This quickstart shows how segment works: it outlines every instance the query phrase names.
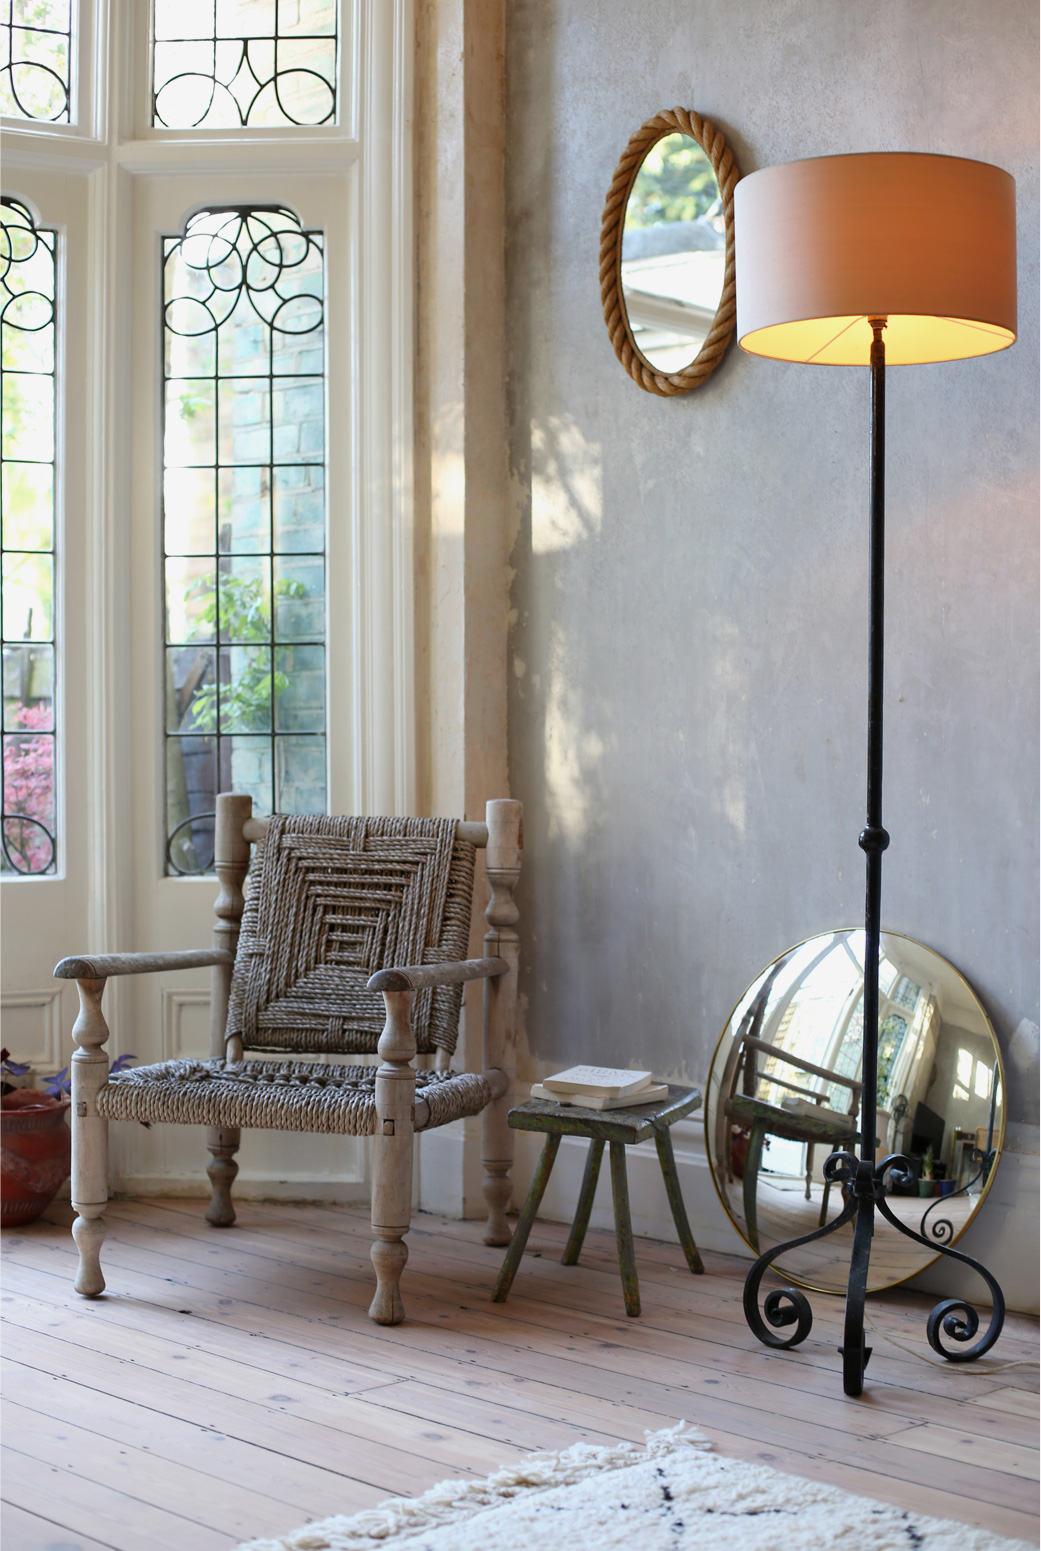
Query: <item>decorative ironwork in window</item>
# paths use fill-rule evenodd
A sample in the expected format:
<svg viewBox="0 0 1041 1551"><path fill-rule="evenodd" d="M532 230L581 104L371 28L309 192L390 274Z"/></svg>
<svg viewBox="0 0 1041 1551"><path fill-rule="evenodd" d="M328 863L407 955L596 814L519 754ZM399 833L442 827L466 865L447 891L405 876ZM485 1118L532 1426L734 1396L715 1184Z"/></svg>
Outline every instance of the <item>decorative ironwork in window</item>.
<svg viewBox="0 0 1041 1551"><path fill-rule="evenodd" d="M325 528L324 255L322 233L306 230L286 208L253 206L207 210L189 219L182 236L164 239L164 530L168 865L175 874L210 870L215 793L231 789L252 793L255 813L326 811L325 670Z"/></svg>
<svg viewBox="0 0 1041 1551"><path fill-rule="evenodd" d="M0 870L6 873L41 874L56 870L55 720L55 293L57 233L36 227L28 207L13 199L0 200L0 314L2 333L0 432L0 526L2 530L2 586L0 590L0 636L3 666L2 821L0 825Z"/></svg>
<svg viewBox="0 0 1041 1551"><path fill-rule="evenodd" d="M0 69L0 113L7 116L54 123L70 123L72 30L72 0L0 0L0 25L3 53Z"/></svg>
<svg viewBox="0 0 1041 1551"><path fill-rule="evenodd" d="M312 126L336 122L337 0L154 0L153 122L167 128L214 128Z"/></svg>
<svg viewBox="0 0 1041 1551"><path fill-rule="evenodd" d="M898 1013L891 1012L880 1021L879 1030L877 1082L877 1103L880 1108L886 1108L890 1099L890 1079L908 1029L908 1020Z"/></svg>

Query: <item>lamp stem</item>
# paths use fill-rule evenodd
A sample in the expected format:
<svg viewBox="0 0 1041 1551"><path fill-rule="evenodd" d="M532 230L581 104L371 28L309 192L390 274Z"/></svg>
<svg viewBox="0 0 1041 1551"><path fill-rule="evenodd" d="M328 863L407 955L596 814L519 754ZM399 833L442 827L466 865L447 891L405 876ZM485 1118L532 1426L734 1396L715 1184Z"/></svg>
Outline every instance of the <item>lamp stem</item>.
<svg viewBox="0 0 1041 1551"><path fill-rule="evenodd" d="M926 1325L931 1348L950 1362L972 1362L992 1348L1003 1326L1005 1307L1001 1287L985 1266L940 1240L915 1230L894 1212L888 1201L887 1173L904 1185L912 1178L910 1158L894 1153L875 1163L878 1069L878 996L882 857L890 838L882 824L884 623L884 473L885 317L868 317L873 333L870 360L872 393L867 780L867 822L858 839L866 857L865 946L863 993L863 1038L860 1158L842 1150L831 1153L822 1166L827 1185L843 1185L843 1206L838 1215L806 1234L763 1251L747 1275L742 1303L749 1327L765 1345L780 1349L794 1348L807 1337L814 1321L807 1297L797 1286L773 1287L766 1295L760 1313L759 1298L764 1275L779 1257L852 1225L853 1235L843 1331L843 1386L846 1396L859 1397L871 1348L865 1344L865 1305L876 1210L895 1231L931 1251L973 1268L987 1284L993 1301L991 1320L983 1337L975 1341L981 1320L973 1307L963 1299L945 1299L934 1308ZM978 1176L986 1179L994 1161L990 1127L987 1153ZM997 1071L995 1067L991 1111L995 1112ZM958 1344L954 1349L944 1344L943 1336Z"/></svg>
<svg viewBox="0 0 1041 1551"><path fill-rule="evenodd" d="M882 854L890 842L882 823L884 640L885 445L885 317L869 318L873 333L870 357L871 385L871 485L869 603L868 731L867 743L867 823L858 840L866 855L865 941L863 1005L863 1037L861 1131L861 1158L874 1164L877 1117L878 1016L878 978L881 913Z"/></svg>

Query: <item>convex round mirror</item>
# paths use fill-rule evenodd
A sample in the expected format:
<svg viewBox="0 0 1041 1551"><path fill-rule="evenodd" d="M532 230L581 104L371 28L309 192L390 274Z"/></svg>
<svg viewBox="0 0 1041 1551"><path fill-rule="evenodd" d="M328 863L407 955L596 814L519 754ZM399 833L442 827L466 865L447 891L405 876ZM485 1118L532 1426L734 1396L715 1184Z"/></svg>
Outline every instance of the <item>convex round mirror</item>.
<svg viewBox="0 0 1041 1551"><path fill-rule="evenodd" d="M718 364L733 333L735 317L733 191L740 175L724 136L699 114L678 108L658 114L633 135L619 163L605 205L601 231L600 276L604 316L617 356L634 380L647 391L664 396L683 394L706 380Z"/></svg>
<svg viewBox="0 0 1041 1551"><path fill-rule="evenodd" d="M739 1234L757 1254L811 1231L840 1214L842 1187L826 1184L821 1167L832 1150L858 1151L862 1061L864 931L844 929L819 935L785 952L760 974L740 999L717 1045L708 1080L706 1139L712 1176L723 1205ZM894 1152L911 1157L914 1177L907 1185L887 1176L889 1206L901 1220L936 1244L956 1241L982 1204L996 1169L1005 1131L1004 1079L994 1028L970 985L944 958L910 938L883 932L880 949L877 1159ZM839 1292L846 1289L853 1229L849 1224L821 1240L788 1252L773 1264L788 1277L814 1289ZM899 1233L877 1214L868 1291L894 1285L924 1269L936 1256Z"/></svg>

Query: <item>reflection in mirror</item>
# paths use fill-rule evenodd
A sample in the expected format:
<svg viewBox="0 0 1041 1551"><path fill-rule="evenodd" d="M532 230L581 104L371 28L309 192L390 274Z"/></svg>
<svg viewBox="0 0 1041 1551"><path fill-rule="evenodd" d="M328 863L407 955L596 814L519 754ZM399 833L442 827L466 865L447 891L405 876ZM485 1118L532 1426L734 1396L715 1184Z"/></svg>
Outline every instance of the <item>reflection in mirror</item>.
<svg viewBox="0 0 1041 1551"><path fill-rule="evenodd" d="M696 141L679 132L659 139L648 152L635 179L627 204L623 231L621 268L624 302L635 344L648 361L662 372L680 372L696 358L715 319L723 288L726 251L722 196L709 159Z"/></svg>
<svg viewBox="0 0 1041 1551"><path fill-rule="evenodd" d="M736 1007L715 1051L708 1084L706 1137L714 1184L736 1229L756 1253L810 1232L842 1212L842 1190L823 1179L823 1162L833 1150L859 1151L864 932L845 928L812 938L781 955L752 983ZM952 965L917 941L883 932L880 951L877 1159L898 1152L912 1159L913 1180L900 1185L889 1175L889 1203L896 1216L935 1243L956 1240L979 1208L993 1176L1005 1132L1002 1069L995 1033L977 997ZM853 1230L848 1224L823 1240L789 1251L774 1264L787 1276L821 1290L845 1291ZM901 1235L878 1216L867 1290L876 1290L911 1277L936 1257Z"/></svg>

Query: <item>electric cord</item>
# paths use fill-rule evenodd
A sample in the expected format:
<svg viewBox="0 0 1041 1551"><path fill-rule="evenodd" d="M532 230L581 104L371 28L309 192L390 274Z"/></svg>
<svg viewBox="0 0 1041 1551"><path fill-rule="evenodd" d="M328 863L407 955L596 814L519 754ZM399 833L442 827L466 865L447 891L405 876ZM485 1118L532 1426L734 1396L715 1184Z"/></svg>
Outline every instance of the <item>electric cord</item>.
<svg viewBox="0 0 1041 1551"><path fill-rule="evenodd" d="M929 1356L919 1348L908 1345L897 1338L881 1330L865 1312L865 1321L879 1338L932 1366L950 1370L951 1364L945 1359ZM982 1377L987 1377L1013 1368L1026 1367L1036 1368L1041 1367L1039 1360L1029 1359L1022 1359L983 1368L967 1365L959 1365L960 1371L965 1374Z"/></svg>

